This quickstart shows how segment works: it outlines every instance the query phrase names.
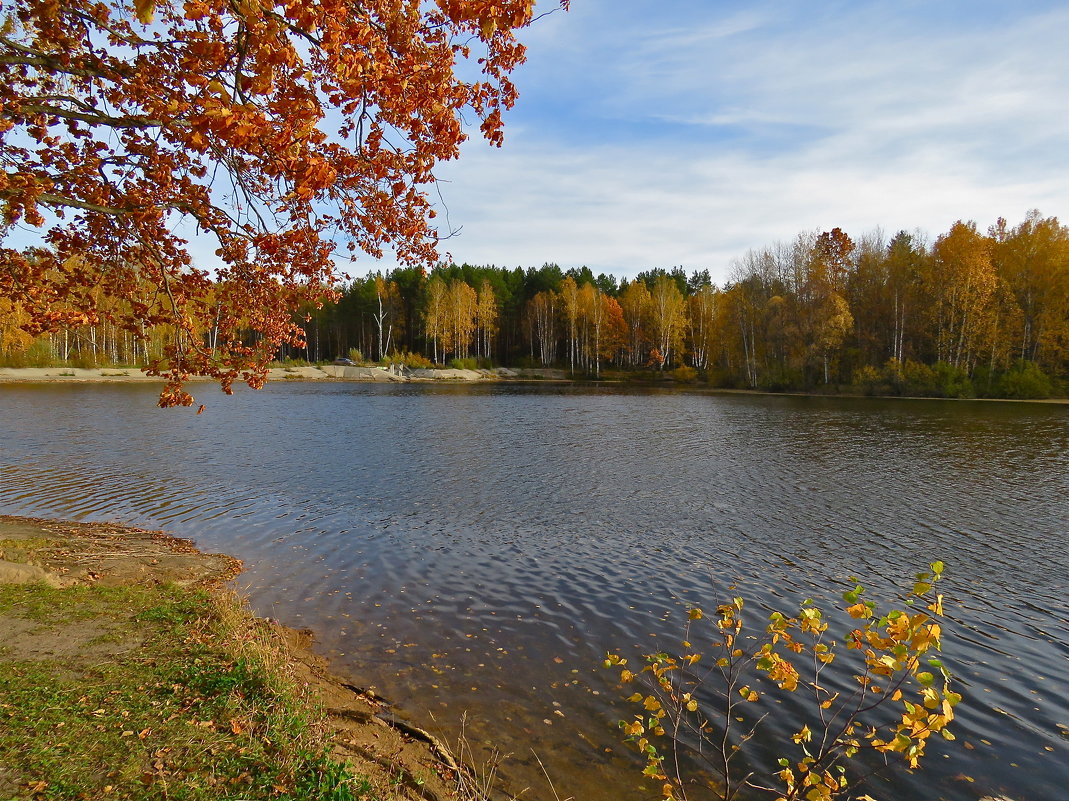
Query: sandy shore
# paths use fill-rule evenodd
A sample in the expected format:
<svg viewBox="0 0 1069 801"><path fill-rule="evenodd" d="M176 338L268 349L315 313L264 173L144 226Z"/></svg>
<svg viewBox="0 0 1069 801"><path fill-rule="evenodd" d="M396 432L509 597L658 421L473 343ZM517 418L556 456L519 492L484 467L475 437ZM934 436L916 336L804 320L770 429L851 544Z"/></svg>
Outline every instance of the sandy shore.
<svg viewBox="0 0 1069 801"><path fill-rule="evenodd" d="M268 372L269 381L344 381L367 382L474 382L546 380L562 380L566 378L565 371L552 369L521 369L499 368L473 370L451 369L420 369L410 370L399 365L388 368L333 365L321 366L271 368ZM74 383L146 382L163 382L161 378L148 376L136 368L91 368L55 367L51 368L0 368L0 382L51 382ZM203 381L207 379L192 377L191 381Z"/></svg>
<svg viewBox="0 0 1069 801"><path fill-rule="evenodd" d="M0 382L67 382L71 383L90 382L155 382L162 383L163 379L156 377L148 377L137 368L95 368L91 369L67 367L56 367L54 368L0 368Z"/></svg>

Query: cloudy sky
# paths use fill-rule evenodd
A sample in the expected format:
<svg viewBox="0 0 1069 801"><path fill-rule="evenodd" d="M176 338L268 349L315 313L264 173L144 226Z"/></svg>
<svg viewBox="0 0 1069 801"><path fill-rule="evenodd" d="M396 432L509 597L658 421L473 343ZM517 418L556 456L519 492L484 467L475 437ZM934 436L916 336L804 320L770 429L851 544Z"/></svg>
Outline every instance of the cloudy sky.
<svg viewBox="0 0 1069 801"><path fill-rule="evenodd" d="M919 228L935 236L959 218L976 220L983 229L1001 215L1017 223L1031 207L1065 219L1069 207L1069 5L1052 2L838 2L679 0L572 0L572 11L543 18L525 35L530 60L516 75L522 98L506 119L506 144L499 151L473 138L460 159L439 171L450 226L461 230L443 246L457 262L535 267L547 261L628 276L652 267L708 269L717 281L727 277L731 260L750 248L792 238L800 231L840 226L852 234ZM361 258L352 273L392 266Z"/></svg>

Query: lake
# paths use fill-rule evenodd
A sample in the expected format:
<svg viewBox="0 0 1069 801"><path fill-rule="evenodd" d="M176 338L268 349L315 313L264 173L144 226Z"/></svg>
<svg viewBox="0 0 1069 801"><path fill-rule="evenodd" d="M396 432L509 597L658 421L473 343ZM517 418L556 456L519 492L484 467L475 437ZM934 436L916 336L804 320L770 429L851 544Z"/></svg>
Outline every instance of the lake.
<svg viewBox="0 0 1069 801"><path fill-rule="evenodd" d="M1000 792L1018 801L1065 798L1069 777L1069 405L816 398L678 392L570 385L412 385L280 383L227 398L203 384L194 389L207 412L156 409L151 385L0 385L0 512L158 527L246 561L239 581L259 614L313 629L336 670L394 700L404 716L453 742L464 718L468 740L513 753L505 774L531 798L549 798L535 755L544 763L560 796L592 801L642 799L638 761L614 724L633 713L614 674L600 666L607 650L640 654L679 643L688 606L743 595L753 624L808 598L833 605L857 575L875 600L889 601L935 558L947 563L944 659L962 695L953 743L933 743L920 771L897 770L868 787L879 798L965 801ZM798 730L797 710L788 703L770 719L754 753L771 753L773 739Z"/></svg>

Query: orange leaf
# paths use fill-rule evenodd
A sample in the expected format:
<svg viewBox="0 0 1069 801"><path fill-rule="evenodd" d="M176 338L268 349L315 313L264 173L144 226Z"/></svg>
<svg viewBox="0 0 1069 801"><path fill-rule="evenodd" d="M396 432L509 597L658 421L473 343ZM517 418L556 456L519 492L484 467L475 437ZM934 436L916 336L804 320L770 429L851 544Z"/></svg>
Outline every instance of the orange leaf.
<svg viewBox="0 0 1069 801"><path fill-rule="evenodd" d="M156 0L134 0L135 11L138 19L141 23L147 25L151 23L153 19L156 4Z"/></svg>

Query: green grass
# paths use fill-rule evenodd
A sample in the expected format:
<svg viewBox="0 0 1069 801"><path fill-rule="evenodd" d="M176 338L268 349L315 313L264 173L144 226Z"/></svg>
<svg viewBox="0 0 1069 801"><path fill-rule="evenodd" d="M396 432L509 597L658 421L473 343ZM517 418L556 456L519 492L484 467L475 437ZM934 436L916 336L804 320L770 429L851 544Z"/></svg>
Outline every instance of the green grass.
<svg viewBox="0 0 1069 801"><path fill-rule="evenodd" d="M60 590L38 586L0 586L0 615L34 620L45 633L93 618L108 629L90 643L126 643L114 656L87 648L81 656L47 659L16 658L15 647L0 652L0 766L0 792L5 781L16 785L15 799L74 799L290 799L294 801L353 801L370 797L370 784L328 757L328 744L317 709L281 668L283 656L266 631L235 602L204 592L172 587L74 587Z"/></svg>
<svg viewBox="0 0 1069 801"><path fill-rule="evenodd" d="M35 537L33 538L16 539L8 538L0 538L0 551L8 549L15 549L27 551L37 551L56 546L59 544L57 541L44 538Z"/></svg>
<svg viewBox="0 0 1069 801"><path fill-rule="evenodd" d="M57 589L41 585L0 585L0 614L11 614L45 624L101 619L109 621L130 621L132 610L141 610L159 597L166 597L169 589L137 586L75 586L64 589ZM191 592L171 589L175 596L171 602L177 610L184 604L186 613L192 611ZM207 603L207 593L197 593L197 603Z"/></svg>

